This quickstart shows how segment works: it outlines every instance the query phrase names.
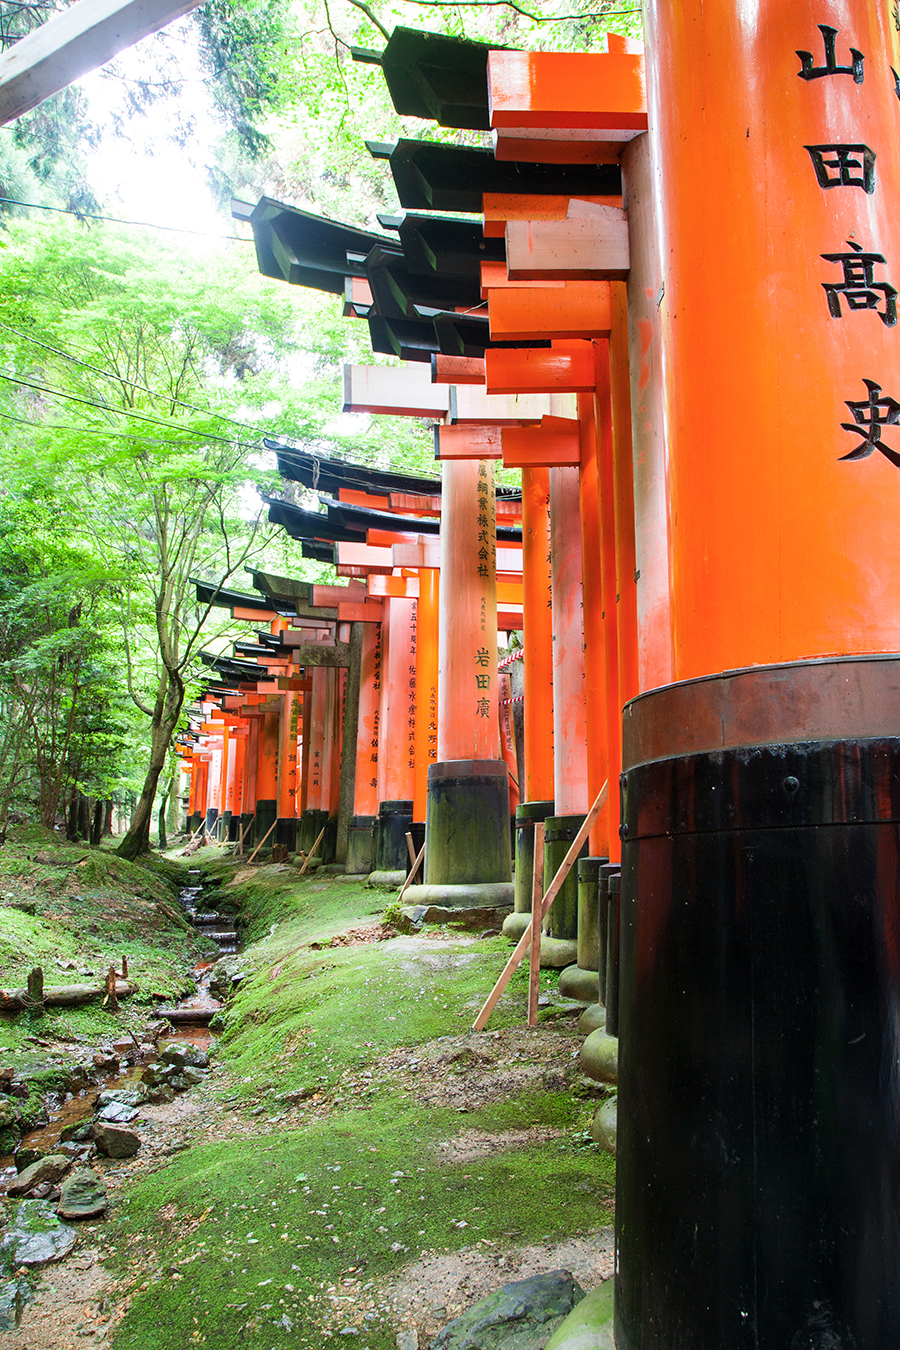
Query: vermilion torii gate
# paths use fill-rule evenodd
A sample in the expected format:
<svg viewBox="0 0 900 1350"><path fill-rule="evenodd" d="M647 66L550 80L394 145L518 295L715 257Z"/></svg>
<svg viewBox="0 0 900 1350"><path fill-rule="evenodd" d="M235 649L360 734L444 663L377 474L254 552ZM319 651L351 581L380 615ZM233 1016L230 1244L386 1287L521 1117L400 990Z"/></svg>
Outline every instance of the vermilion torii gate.
<svg viewBox="0 0 900 1350"><path fill-rule="evenodd" d="M900 39L890 14L871 0L827 8L649 0L646 56L620 38L604 53L484 53L484 99L469 80L464 106L426 97L431 114L494 130L494 154L415 142L370 148L388 161L407 216L333 261L347 313L368 322L374 345L432 373L433 383L398 373L384 413L430 408L448 473L502 459L523 468L523 587L526 664L526 802L566 830L606 778L622 785L591 836L591 858L621 861L621 950L613 946L621 1032L617 1220L616 1343L620 1350L839 1350L879 1350L899 1339L896 1009L900 1002L897 663L900 640L894 534L900 488L900 364L895 353ZM253 212L262 269L297 280L321 263L294 214L269 202ZM583 597L583 732L566 743L578 711L576 592ZM497 417L484 400L552 398L570 403ZM548 582L553 647L532 647ZM426 208L480 213L478 227L416 215ZM529 694L550 680L555 698L529 708Z"/></svg>

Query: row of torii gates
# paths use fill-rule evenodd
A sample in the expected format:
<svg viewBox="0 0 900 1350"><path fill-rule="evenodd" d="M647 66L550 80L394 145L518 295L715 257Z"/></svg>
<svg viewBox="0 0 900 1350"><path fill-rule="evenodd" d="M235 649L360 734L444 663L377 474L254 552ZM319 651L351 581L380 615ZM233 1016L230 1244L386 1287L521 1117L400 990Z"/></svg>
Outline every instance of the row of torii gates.
<svg viewBox="0 0 900 1350"><path fill-rule="evenodd" d="M900 1343L900 549L900 375L894 277L900 263L900 27L875 0L829 5L650 0L646 51L611 35L606 53L506 52L398 28L383 53L355 53L381 65L398 112L493 132L492 151L409 139L368 149L389 163L405 214L381 217L383 235L342 227L268 200L235 211L252 223L262 272L341 295L347 317L368 323L373 348L407 364L346 369L345 409L433 419L440 486L277 446L281 473L324 498L324 511L279 500L270 510L311 556L335 561L346 586L307 586L256 575L256 596L221 595L237 616L269 625L217 668L193 749L192 821L211 806L287 843L334 820L336 856L351 866L403 866L405 829L426 822L426 885L465 904L480 886L510 895L510 779L519 788L518 839L540 818L565 836L607 780L615 788L590 837L590 855L621 866L616 1341L621 1350L877 1350ZM498 662L497 629L523 632L522 660ZM522 494L494 489L495 462L522 468ZM524 692L524 743L517 758L508 712ZM570 934L575 911L561 903L552 922Z"/></svg>

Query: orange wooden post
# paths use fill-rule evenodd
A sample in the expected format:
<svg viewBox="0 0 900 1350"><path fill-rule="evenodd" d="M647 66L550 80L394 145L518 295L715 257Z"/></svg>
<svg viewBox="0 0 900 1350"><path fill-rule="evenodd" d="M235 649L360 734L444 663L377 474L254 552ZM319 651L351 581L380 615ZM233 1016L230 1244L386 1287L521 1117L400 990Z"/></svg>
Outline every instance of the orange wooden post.
<svg viewBox="0 0 900 1350"><path fill-rule="evenodd" d="M219 836L220 842L225 843L229 840L234 801L234 788L235 754L236 744L231 734L231 727L227 722L223 729L223 749L222 768L223 772L222 795L222 807Z"/></svg>
<svg viewBox="0 0 900 1350"><path fill-rule="evenodd" d="M283 706L280 725L278 796L278 823L273 841L293 852L296 847L297 821L298 740L300 705L299 693L286 691L281 696Z"/></svg>
<svg viewBox="0 0 900 1350"><path fill-rule="evenodd" d="M524 670L525 704L524 709L525 769L524 800L529 803L553 799L553 718L552 597L550 569L549 471L543 467L522 470L523 542L523 574Z"/></svg>
<svg viewBox="0 0 900 1350"><path fill-rule="evenodd" d="M243 826L242 822L247 754L247 747L248 743L246 722L242 722L238 729L241 734L235 735L233 739L234 749L234 779L232 815L232 825L229 836L232 840L239 838Z"/></svg>
<svg viewBox="0 0 900 1350"><path fill-rule="evenodd" d="M200 772L200 758L196 744L191 755L192 770L190 780L187 832L192 834L200 824L200 816L198 803L201 773Z"/></svg>
<svg viewBox="0 0 900 1350"><path fill-rule="evenodd" d="M603 783L608 780L608 720L606 704L606 675L603 621L602 564L598 466L599 434L596 417L595 385L589 394L581 394L578 401L582 454L579 484L582 556L585 697L588 800L594 800ZM609 812L600 813L590 837L589 847L594 857L609 857ZM596 366L592 352L592 369Z"/></svg>
<svg viewBox="0 0 900 1350"><path fill-rule="evenodd" d="M349 827L346 872L354 874L369 874L375 867L375 829L378 818L378 776L381 673L381 623L364 623L363 630L360 675L360 684L353 814Z"/></svg>
<svg viewBox="0 0 900 1350"><path fill-rule="evenodd" d="M597 363L596 424L598 432L598 466L599 488L602 617L605 678L605 702L607 721L607 760L609 781L616 785L621 764L622 717L619 690L618 621L616 554L616 533L612 419L610 398L609 345L605 340L596 344ZM607 824L606 838L610 862L621 861L621 844L619 834L619 795L613 785L601 817Z"/></svg>
<svg viewBox="0 0 900 1350"><path fill-rule="evenodd" d="M498 676L498 713L500 733L500 745L501 755L507 766L509 777L509 789L510 811L513 815L520 804L520 795L515 742L513 729L511 677L507 671L501 671Z"/></svg>
<svg viewBox="0 0 900 1350"><path fill-rule="evenodd" d="M278 810L278 763L280 720L280 700L274 709L264 706L257 746L256 805L255 839L258 844L276 823Z"/></svg>
<svg viewBox="0 0 900 1350"><path fill-rule="evenodd" d="M308 854L320 829L327 819L327 804L323 804L323 760L325 741L325 726L327 695L327 667L313 667L310 673L311 687L309 695L309 717L304 723L304 742L302 754L302 763L305 782L299 837L299 849Z"/></svg>
<svg viewBox="0 0 900 1350"><path fill-rule="evenodd" d="M545 819L545 870L555 872L579 828L588 808L581 529L578 468L551 468L550 475L551 569L553 608L554 781L554 815ZM552 935L568 939L577 938L577 872L573 869L560 893L551 915Z"/></svg>
<svg viewBox="0 0 900 1350"><path fill-rule="evenodd" d="M610 403L612 422L616 531L616 574L618 617L617 626L620 706L639 693L637 630L637 592L631 423L631 401L626 289L624 283L616 282L611 285L613 323L609 346L610 376Z"/></svg>
<svg viewBox="0 0 900 1350"><path fill-rule="evenodd" d="M438 568L420 568L418 576L417 644L416 651L415 769L413 819L415 824L424 824L426 816L427 788L427 773L429 765L437 761L437 718L439 629L438 620L440 573Z"/></svg>
<svg viewBox="0 0 900 1350"><path fill-rule="evenodd" d="M218 821L222 807L222 736L215 736L210 738L211 759L208 782L206 818L207 830L211 833L218 830Z"/></svg>
<svg viewBox="0 0 900 1350"><path fill-rule="evenodd" d="M410 768L409 737L414 737L415 721L415 663L411 660L412 634L416 600L402 597L389 597L384 600L386 618L382 625L381 691L379 729L379 818L376 870L406 873L406 833L412 823L414 770Z"/></svg>
<svg viewBox="0 0 900 1350"><path fill-rule="evenodd" d="M505 887L511 897L508 774L500 754L497 706L496 515L493 463L461 460L444 463L440 543L439 658L437 761L429 767L426 845L426 884L460 888L460 901L471 904L485 899L484 887Z"/></svg>

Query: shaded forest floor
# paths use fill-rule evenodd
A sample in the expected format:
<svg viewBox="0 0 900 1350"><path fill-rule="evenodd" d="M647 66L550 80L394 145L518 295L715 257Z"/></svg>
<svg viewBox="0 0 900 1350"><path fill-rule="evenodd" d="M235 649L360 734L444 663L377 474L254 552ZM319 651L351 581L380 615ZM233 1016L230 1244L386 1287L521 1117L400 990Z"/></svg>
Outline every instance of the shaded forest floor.
<svg viewBox="0 0 900 1350"><path fill-rule="evenodd" d="M143 1106L136 1124L143 1146L133 1161L96 1160L112 1201L105 1219L82 1225L72 1254L40 1275L17 1331L0 1336L2 1350L61 1350L90 1344L137 1350L319 1347L332 1339L366 1350L424 1347L442 1325L479 1297L511 1279L564 1266L589 1290L611 1273L612 1159L590 1142L589 1121L602 1090L578 1072L577 1008L557 998L553 973L542 975L547 1001L539 1028L525 1030L525 971L517 975L485 1033L468 1035L468 1027L509 952L505 940L433 929L419 936L388 936L380 914L389 897L342 878L299 878L290 866L242 868L207 853L200 859L213 905L238 910L246 925L245 978L222 1014L213 1069L202 1084L170 1103ZM187 932L184 948L169 953L169 998L203 944ZM182 931L158 908L150 925L162 946ZM146 1020L152 1008L136 1003L120 1017ZM0 942L9 910L0 908ZM150 983L166 983L162 968Z"/></svg>

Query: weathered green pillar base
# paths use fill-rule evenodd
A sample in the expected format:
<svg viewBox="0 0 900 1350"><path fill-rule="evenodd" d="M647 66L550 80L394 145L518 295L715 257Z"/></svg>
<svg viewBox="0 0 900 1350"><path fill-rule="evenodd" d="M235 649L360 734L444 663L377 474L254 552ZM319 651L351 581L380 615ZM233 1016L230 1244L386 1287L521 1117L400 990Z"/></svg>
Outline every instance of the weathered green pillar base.
<svg viewBox="0 0 900 1350"><path fill-rule="evenodd" d="M241 840L241 846L244 854L247 854L250 850L253 834L254 813L250 812L246 812L237 818L239 826L237 836L237 840Z"/></svg>
<svg viewBox="0 0 900 1350"><path fill-rule="evenodd" d="M583 1044L580 1057L580 1065L582 1072L592 1079L613 1084L617 1084L618 1054L618 1039L614 1036L609 1035L604 1027L590 1033Z"/></svg>
<svg viewBox="0 0 900 1350"><path fill-rule="evenodd" d="M218 808L209 807L206 812L206 834L213 834L217 825L219 814Z"/></svg>
<svg viewBox="0 0 900 1350"><path fill-rule="evenodd" d="M502 934L515 944L522 936L530 920L530 914L519 911L515 911L504 920L502 927Z"/></svg>
<svg viewBox="0 0 900 1350"><path fill-rule="evenodd" d="M530 914L532 905L534 837L534 826L537 821L544 821L553 814L554 806L553 801L538 801L540 802L522 803L515 810L515 912Z"/></svg>
<svg viewBox="0 0 900 1350"><path fill-rule="evenodd" d="M321 829L327 825L328 815L326 811L316 808L307 808L300 816L299 849L307 855L313 847ZM322 852L322 842L315 851L320 857Z"/></svg>
<svg viewBox="0 0 900 1350"><path fill-rule="evenodd" d="M606 1015L605 1008L597 1002L587 1006L579 1018L578 1030L586 1036L598 1029L605 1027Z"/></svg>
<svg viewBox="0 0 900 1350"><path fill-rule="evenodd" d="M577 935L578 965L582 970L591 972L599 978L600 958L599 931L599 888L600 868L609 862L607 858L597 857L579 858L576 865L577 875Z"/></svg>
<svg viewBox="0 0 900 1350"><path fill-rule="evenodd" d="M405 836L412 826L413 801L408 799L384 800L380 803L376 841L376 871L381 872L403 871L402 883L409 871L409 854Z"/></svg>
<svg viewBox="0 0 900 1350"><path fill-rule="evenodd" d="M320 830L325 823L325 833L317 851L322 858L325 864L332 864L335 859L338 822L337 816L327 817L324 822L320 822Z"/></svg>
<svg viewBox="0 0 900 1350"><path fill-rule="evenodd" d="M501 909L505 912L513 905L514 890L512 882L460 885L444 885L434 884L410 885L404 894L404 902L412 906L436 906L452 910L474 908Z"/></svg>
<svg viewBox="0 0 900 1350"><path fill-rule="evenodd" d="M186 831L190 834L194 834L199 830L203 817L201 812L192 812L187 819Z"/></svg>
<svg viewBox="0 0 900 1350"><path fill-rule="evenodd" d="M599 975L597 971L584 970L577 964L569 967L560 975L559 990L561 995L588 1005L598 1003L599 995Z"/></svg>
<svg viewBox="0 0 900 1350"><path fill-rule="evenodd" d="M544 891L548 888L565 857L584 820L584 815L572 815L560 817L547 817L545 826ZM578 932L578 887L577 864L572 866L550 910L549 917L549 927L552 937L576 940ZM588 843L586 839L579 857L586 856Z"/></svg>
<svg viewBox="0 0 900 1350"><path fill-rule="evenodd" d="M231 811L225 811L220 814L218 825L217 834L220 842L226 842L229 838L229 830L231 825L232 815Z"/></svg>
<svg viewBox="0 0 900 1350"><path fill-rule="evenodd" d="M265 838L265 847L271 848L273 841L274 831L266 840L266 835L277 819L277 801L273 799L257 800L256 807L253 844L258 846Z"/></svg>
<svg viewBox="0 0 900 1350"><path fill-rule="evenodd" d="M369 887L383 889L399 890L406 879L407 873L395 870L375 870L369 874L365 884Z"/></svg>
<svg viewBox="0 0 900 1350"><path fill-rule="evenodd" d="M353 816L349 822L347 859L345 870L348 875L367 875L374 869L375 855L375 832L377 816Z"/></svg>
<svg viewBox="0 0 900 1350"><path fill-rule="evenodd" d="M503 760L457 760L434 763L428 767L425 872L425 885L463 887L496 883L512 885L508 767Z"/></svg>
<svg viewBox="0 0 900 1350"><path fill-rule="evenodd" d="M585 1296L566 1317L547 1344L546 1350L615 1350L614 1331L614 1279L609 1279Z"/></svg>

